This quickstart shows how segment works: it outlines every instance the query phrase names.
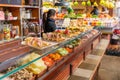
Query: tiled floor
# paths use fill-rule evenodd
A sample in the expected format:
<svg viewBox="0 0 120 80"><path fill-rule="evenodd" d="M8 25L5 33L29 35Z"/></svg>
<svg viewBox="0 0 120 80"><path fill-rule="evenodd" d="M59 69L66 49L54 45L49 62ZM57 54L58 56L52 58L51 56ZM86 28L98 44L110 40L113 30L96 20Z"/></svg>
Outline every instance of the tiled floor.
<svg viewBox="0 0 120 80"><path fill-rule="evenodd" d="M71 80L88 80L88 78L76 76L74 75L73 75L68 79Z"/></svg>
<svg viewBox="0 0 120 80"><path fill-rule="evenodd" d="M110 56L104 55L103 60L102 58L101 64L98 75L98 80L120 80L120 57L112 56Z"/></svg>
<svg viewBox="0 0 120 80"><path fill-rule="evenodd" d="M84 62L77 68L83 68L89 70L94 70L94 69L96 65L95 64L91 64Z"/></svg>
<svg viewBox="0 0 120 80"><path fill-rule="evenodd" d="M88 59L98 60L102 57L100 56L91 54L86 57Z"/></svg>
<svg viewBox="0 0 120 80"><path fill-rule="evenodd" d="M82 77L89 78L91 75L93 71L91 70L84 69L80 68L77 68L75 72L74 71L73 75Z"/></svg>
<svg viewBox="0 0 120 80"><path fill-rule="evenodd" d="M98 62L98 60L90 59L88 58L84 61L89 64L94 64L95 66Z"/></svg>

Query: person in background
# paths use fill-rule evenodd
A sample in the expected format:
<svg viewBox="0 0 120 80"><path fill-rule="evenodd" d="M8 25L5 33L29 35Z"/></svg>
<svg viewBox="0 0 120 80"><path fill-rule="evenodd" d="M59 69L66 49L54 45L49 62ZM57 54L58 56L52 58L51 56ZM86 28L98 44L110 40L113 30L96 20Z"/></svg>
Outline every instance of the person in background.
<svg viewBox="0 0 120 80"><path fill-rule="evenodd" d="M99 11L97 7L95 5L93 9L91 12L92 15L99 15Z"/></svg>
<svg viewBox="0 0 120 80"><path fill-rule="evenodd" d="M50 32L54 32L56 29L55 19L56 11L54 9L50 9L49 11L44 13L43 16L43 28L45 33Z"/></svg>
<svg viewBox="0 0 120 80"><path fill-rule="evenodd" d="M61 9L61 13L68 15L66 14L68 14L67 7L62 7Z"/></svg>
<svg viewBox="0 0 120 80"><path fill-rule="evenodd" d="M104 13L108 13L110 12L106 9L108 8L102 7L102 11L100 12Z"/></svg>

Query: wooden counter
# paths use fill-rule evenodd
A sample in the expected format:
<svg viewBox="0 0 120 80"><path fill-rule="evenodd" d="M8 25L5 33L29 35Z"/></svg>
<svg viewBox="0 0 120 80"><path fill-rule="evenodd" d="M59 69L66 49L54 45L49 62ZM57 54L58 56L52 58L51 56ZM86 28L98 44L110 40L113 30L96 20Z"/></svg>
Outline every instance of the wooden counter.
<svg viewBox="0 0 120 80"><path fill-rule="evenodd" d="M14 40L9 42L1 43L0 46L0 62L4 62L4 61L9 59L20 55L30 51L30 48L27 46L25 46L21 45L21 41L19 38L18 40Z"/></svg>
<svg viewBox="0 0 120 80"><path fill-rule="evenodd" d="M88 40L84 43L76 47L72 53L71 53L67 56L61 61L58 63L51 69L44 74L44 75L37 79L38 80L67 80L68 78L73 72L80 64L81 62L85 60L86 56L92 51L99 42L101 37L101 33L99 33L97 34Z"/></svg>

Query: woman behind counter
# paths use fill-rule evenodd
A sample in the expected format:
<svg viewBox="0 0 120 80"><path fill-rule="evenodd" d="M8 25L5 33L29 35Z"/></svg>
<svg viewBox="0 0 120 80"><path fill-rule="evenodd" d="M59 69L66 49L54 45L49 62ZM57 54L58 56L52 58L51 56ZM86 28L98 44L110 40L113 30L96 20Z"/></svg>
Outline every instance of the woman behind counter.
<svg viewBox="0 0 120 80"><path fill-rule="evenodd" d="M54 32L56 29L55 19L56 11L54 9L50 9L49 11L43 14L43 28L45 33L50 32Z"/></svg>
<svg viewBox="0 0 120 80"><path fill-rule="evenodd" d="M91 12L92 15L99 15L99 11L97 7L95 5L93 9Z"/></svg>

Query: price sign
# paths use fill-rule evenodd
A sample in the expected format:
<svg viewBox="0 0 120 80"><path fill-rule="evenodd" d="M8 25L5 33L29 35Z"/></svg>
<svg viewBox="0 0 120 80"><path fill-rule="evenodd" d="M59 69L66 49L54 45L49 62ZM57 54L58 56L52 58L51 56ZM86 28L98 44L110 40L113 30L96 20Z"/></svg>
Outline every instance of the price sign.
<svg viewBox="0 0 120 80"><path fill-rule="evenodd" d="M63 22L62 27L68 27L70 24L70 18L65 18Z"/></svg>

